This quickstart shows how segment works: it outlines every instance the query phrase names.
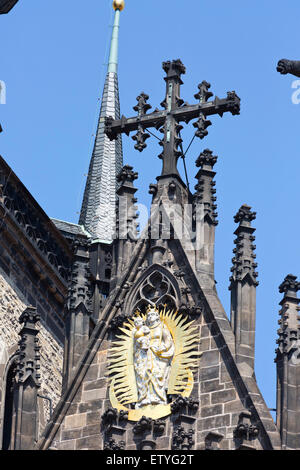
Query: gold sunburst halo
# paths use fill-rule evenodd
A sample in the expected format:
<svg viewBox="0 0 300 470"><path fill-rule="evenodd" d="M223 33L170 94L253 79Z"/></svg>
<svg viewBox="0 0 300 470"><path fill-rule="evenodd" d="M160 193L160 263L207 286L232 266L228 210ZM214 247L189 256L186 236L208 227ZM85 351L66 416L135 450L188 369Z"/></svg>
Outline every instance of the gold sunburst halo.
<svg viewBox="0 0 300 470"><path fill-rule="evenodd" d="M171 412L170 405L150 405L134 410L126 407L138 401L138 394L134 366L134 349L133 330L135 326L133 319L127 319L123 326L119 328L121 334L116 335L117 341L112 342L112 346L108 358L108 375L111 381L110 386L109 395L112 406L119 410L127 410L129 413L128 419L134 421L138 421L142 416L155 417L155 419L166 416ZM170 395L180 395L184 397L189 397L192 392L194 383L193 375L193 371L198 365L202 353L198 352L197 348L199 341L198 328L194 325L194 321L189 321L182 315L178 315L178 311L168 310L166 306L159 312L156 307L149 306L147 310L155 309L159 314L161 322L167 327L173 339L175 347L174 355L171 364L167 393ZM139 316L145 321L146 316L139 312L135 312L135 318Z"/></svg>

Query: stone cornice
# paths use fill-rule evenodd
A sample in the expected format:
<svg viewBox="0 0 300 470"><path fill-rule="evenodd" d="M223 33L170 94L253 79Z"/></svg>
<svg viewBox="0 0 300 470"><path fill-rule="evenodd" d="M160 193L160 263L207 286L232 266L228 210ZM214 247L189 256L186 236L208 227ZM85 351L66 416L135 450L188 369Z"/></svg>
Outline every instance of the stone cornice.
<svg viewBox="0 0 300 470"><path fill-rule="evenodd" d="M69 274L69 268L73 254L69 244L17 177L3 159L0 156L0 213L1 217L0 228L0 233L12 242L18 245L22 245L23 256L33 264L35 273L40 273L42 278L50 277L59 290L64 291L65 289ZM46 276L42 271L47 272Z"/></svg>

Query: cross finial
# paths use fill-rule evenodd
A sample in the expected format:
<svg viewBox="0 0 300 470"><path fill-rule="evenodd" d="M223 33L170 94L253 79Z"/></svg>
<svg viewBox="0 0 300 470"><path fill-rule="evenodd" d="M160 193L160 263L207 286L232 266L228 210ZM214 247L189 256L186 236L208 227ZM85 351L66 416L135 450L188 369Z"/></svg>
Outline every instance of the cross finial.
<svg viewBox="0 0 300 470"><path fill-rule="evenodd" d="M182 155L182 151L178 149L182 142L180 135L181 126L180 122L188 122L193 119L198 119L193 125L196 129L195 136L203 139L208 133L207 128L212 124L206 117L215 114L222 116L224 112L230 112L234 115L239 114L240 106L240 100L235 92L228 92L226 99L220 99L216 96L214 101L208 101L214 95L209 91L210 85L207 81L202 81L198 86L198 93L194 96L199 100L199 104L189 105L183 101L180 96L180 88L183 83L181 77L186 70L180 59L163 62L162 66L167 75L163 78L166 82L166 91L165 98L161 104L164 110L155 109L151 114L146 114L150 107L147 101L149 97L145 93L141 93L138 97L138 105L133 108L138 112L138 116L128 119L122 116L121 120L106 119L106 124L105 131L108 137L112 140L116 139L117 135L125 132L128 136L131 131L137 130L137 134L132 138L136 141L135 148L141 152L146 148L146 140L150 137L147 131L151 126L157 129L164 135L159 144L163 147L163 152L159 156L163 161L162 176L178 176L177 163L178 158Z"/></svg>

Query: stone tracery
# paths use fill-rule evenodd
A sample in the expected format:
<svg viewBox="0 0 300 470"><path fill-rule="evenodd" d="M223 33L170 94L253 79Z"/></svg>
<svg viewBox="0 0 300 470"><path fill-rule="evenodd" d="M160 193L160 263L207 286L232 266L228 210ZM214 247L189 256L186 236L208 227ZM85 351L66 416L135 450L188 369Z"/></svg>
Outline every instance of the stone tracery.
<svg viewBox="0 0 300 470"><path fill-rule="evenodd" d="M158 307L167 304L169 308L174 309L178 307L180 295L178 284L175 278L172 279L171 274L161 267L157 267L157 270L152 266L151 270L143 272L143 277L137 287L133 288L130 298L130 303L126 302L126 310L133 312L137 310L143 312L145 312L146 307L150 304Z"/></svg>

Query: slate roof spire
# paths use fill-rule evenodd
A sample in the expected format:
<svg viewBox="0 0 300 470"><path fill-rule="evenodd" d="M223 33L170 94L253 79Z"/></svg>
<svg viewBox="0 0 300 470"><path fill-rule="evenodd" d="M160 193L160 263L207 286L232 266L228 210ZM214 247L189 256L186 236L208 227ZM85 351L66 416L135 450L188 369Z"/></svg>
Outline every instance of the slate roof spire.
<svg viewBox="0 0 300 470"><path fill-rule="evenodd" d="M120 119L120 110L117 67L118 69L118 45L119 35L120 13L124 7L124 2L121 0L115 1L112 3L115 10L115 15L110 48L109 61L103 93L100 113L94 145L81 210L79 222L91 234L94 239L108 243L112 241L114 236L116 223L115 219L116 215L116 178L123 166L122 140L120 135L115 141L110 141L104 132L104 122L106 116L112 116L116 119Z"/></svg>

